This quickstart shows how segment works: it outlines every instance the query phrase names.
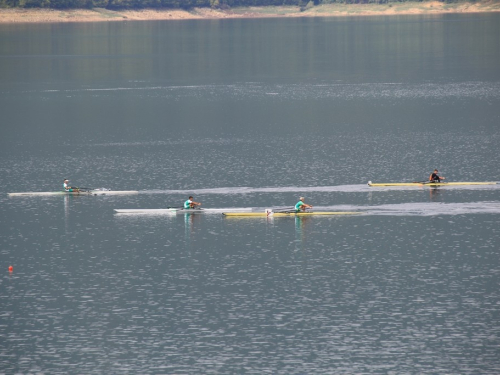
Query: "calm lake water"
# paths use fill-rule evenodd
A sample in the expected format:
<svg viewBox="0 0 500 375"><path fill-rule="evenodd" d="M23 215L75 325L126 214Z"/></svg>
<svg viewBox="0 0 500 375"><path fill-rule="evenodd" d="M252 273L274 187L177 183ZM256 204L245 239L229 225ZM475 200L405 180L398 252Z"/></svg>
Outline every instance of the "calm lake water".
<svg viewBox="0 0 500 375"><path fill-rule="evenodd" d="M389 17L141 22L34 25L0 25L0 373L95 374L402 374L499 374L500 368L500 185L438 188L368 188L366 182L421 181L436 167L450 181L500 181L500 14L488 15L404 16ZM191 194L206 207L250 207L259 211L269 207L291 207L301 194L318 209L360 211L356 216L292 218L223 218L221 214L185 215L115 215L115 208L162 208L179 205ZM59 190L65 177L74 185L140 191L136 196L83 196L7 197L8 192Z"/></svg>

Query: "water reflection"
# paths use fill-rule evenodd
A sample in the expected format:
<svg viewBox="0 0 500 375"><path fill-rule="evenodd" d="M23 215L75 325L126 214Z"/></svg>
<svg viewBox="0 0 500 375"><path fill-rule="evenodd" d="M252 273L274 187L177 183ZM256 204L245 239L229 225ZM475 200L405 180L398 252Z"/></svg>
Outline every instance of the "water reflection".
<svg viewBox="0 0 500 375"><path fill-rule="evenodd" d="M65 194L63 202L64 204L64 217L66 234L68 234L69 225L70 217L70 211L69 202L70 196Z"/></svg>
<svg viewBox="0 0 500 375"><path fill-rule="evenodd" d="M441 191L439 188L440 187L430 187L429 192L430 201L440 201L442 200L440 195Z"/></svg>
<svg viewBox="0 0 500 375"><path fill-rule="evenodd" d="M184 231L185 235L185 239L186 245L190 245L191 241L191 237L194 236L195 230L195 222L197 226L200 223L202 214L194 213L183 213L184 225L185 230Z"/></svg>
<svg viewBox="0 0 500 375"><path fill-rule="evenodd" d="M307 233L306 228L308 227L307 223L309 223L312 218L311 217L295 216L295 233L296 243L304 244L307 238Z"/></svg>

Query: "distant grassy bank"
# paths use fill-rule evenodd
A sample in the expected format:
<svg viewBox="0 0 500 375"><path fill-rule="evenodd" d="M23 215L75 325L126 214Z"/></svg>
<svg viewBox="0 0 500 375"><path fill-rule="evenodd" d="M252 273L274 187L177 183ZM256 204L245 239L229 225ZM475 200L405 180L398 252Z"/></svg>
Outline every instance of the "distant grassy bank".
<svg viewBox="0 0 500 375"><path fill-rule="evenodd" d="M294 17L325 17L421 14L472 13L500 12L500 1L461 2L457 3L446 3L434 1L427 2L409 2L378 4L324 4L310 7L306 9L295 6L234 7L226 9L192 8L188 10L174 9L111 10L102 8L84 9L66 9L20 8L0 9L0 23L40 23L118 21L131 20L167 20L200 19L249 18Z"/></svg>

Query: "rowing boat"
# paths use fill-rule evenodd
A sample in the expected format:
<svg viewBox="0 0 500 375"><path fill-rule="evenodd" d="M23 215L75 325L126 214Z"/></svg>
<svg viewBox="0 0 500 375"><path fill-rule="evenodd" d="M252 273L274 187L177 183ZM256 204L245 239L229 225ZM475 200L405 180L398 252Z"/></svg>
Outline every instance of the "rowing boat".
<svg viewBox="0 0 500 375"><path fill-rule="evenodd" d="M251 212L252 208L239 208L229 209L215 208L193 209L171 208L167 208L165 209L114 209L115 212L121 214L133 214L152 215L167 214L186 213L190 214L209 213L221 213L230 211Z"/></svg>
<svg viewBox="0 0 500 375"><path fill-rule="evenodd" d="M30 192L12 193L8 193L8 196L12 197L17 196L43 196L66 195L127 195L138 194L138 191L115 191L111 190L91 189L92 190L77 191L73 191L69 192L65 191L49 192Z"/></svg>
<svg viewBox="0 0 500 375"><path fill-rule="evenodd" d="M223 216L229 216L236 217L234 216L245 217L279 217L302 216L310 216L331 215L352 215L361 214L361 212L346 212L348 211L343 212L339 211L335 212L320 211L316 212L227 212L223 212Z"/></svg>
<svg viewBox="0 0 500 375"><path fill-rule="evenodd" d="M371 181L367 183L371 187L375 187L398 186L454 186L477 185L495 185L499 183L495 182L416 182L394 183L372 183Z"/></svg>

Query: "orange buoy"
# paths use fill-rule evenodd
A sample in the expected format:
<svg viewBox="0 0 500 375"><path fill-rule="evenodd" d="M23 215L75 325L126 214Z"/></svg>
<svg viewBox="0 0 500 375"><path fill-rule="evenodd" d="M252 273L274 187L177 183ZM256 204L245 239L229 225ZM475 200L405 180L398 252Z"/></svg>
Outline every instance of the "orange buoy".
<svg viewBox="0 0 500 375"><path fill-rule="evenodd" d="M13 266L11 266L13 265L9 266L8 270L10 271L8 272L13 272Z"/></svg>

